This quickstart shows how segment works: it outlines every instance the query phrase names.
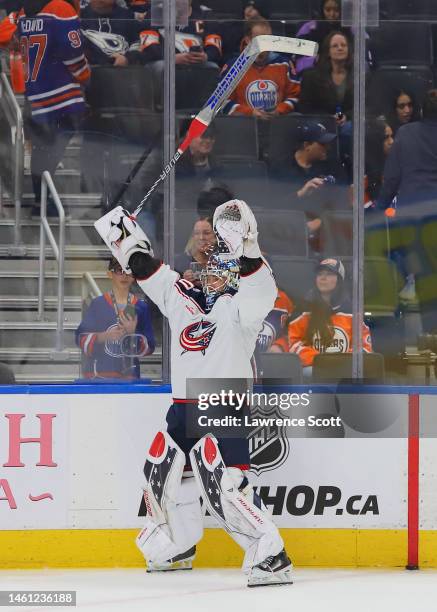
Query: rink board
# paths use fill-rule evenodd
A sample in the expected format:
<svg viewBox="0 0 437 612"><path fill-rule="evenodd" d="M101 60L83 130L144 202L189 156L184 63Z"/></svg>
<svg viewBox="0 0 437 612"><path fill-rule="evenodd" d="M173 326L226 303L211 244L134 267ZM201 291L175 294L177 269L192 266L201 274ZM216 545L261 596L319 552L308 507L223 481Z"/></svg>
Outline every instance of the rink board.
<svg viewBox="0 0 437 612"><path fill-rule="evenodd" d="M5 388L1 395L0 436L1 461L0 480L0 567L56 567L143 566L143 561L133 542L143 520L138 514L141 501L142 469L145 453L156 430L165 427L165 415L171 399L168 388L137 385L101 387L78 385ZM420 389L380 387L363 392L313 388L312 404L314 413L342 414L345 437L320 439L299 434L293 437L278 434L281 445L268 440L264 446L260 432L254 450L257 474L252 473L251 480L272 512L296 564L313 566L401 566L406 565L410 543L407 530L409 519L409 448L408 429L409 397ZM420 497L419 501L420 561L422 566L437 567L437 497L437 453L431 431L436 395L425 395L419 400L428 439L421 439ZM241 564L242 552L207 516L205 534L196 559L197 565L206 567L235 566ZM383 415L377 435L366 421L359 421L364 409Z"/></svg>

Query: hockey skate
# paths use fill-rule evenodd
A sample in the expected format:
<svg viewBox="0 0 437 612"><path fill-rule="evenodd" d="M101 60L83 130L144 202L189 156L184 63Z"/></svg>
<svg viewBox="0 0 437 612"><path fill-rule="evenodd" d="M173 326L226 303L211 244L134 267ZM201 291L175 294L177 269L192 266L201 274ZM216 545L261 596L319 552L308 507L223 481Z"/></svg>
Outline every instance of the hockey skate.
<svg viewBox="0 0 437 612"><path fill-rule="evenodd" d="M148 562L147 567L147 573L160 572L170 571L185 570L192 570L192 563L195 556L196 550L196 546L193 546L188 550L162 563L152 563Z"/></svg>
<svg viewBox="0 0 437 612"><path fill-rule="evenodd" d="M284 549L280 553L274 556L269 556L262 562L252 568L249 577L247 585L249 587L292 584L291 571L293 566Z"/></svg>

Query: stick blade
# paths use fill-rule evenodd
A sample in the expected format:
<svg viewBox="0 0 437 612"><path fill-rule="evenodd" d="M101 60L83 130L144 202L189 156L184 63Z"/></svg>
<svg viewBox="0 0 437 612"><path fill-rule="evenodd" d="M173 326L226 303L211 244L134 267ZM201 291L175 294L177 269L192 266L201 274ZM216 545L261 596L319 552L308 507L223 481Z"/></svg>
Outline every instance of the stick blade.
<svg viewBox="0 0 437 612"><path fill-rule="evenodd" d="M267 51L282 53L296 54L313 57L317 55L318 51L318 44L313 41L288 37L267 35L259 35L252 40L254 52L259 53Z"/></svg>

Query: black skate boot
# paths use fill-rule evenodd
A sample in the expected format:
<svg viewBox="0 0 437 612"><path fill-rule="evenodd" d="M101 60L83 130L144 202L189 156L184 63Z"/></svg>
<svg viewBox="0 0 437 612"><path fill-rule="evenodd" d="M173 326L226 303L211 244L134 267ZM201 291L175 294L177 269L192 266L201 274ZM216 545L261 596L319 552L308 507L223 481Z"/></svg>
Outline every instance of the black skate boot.
<svg viewBox="0 0 437 612"><path fill-rule="evenodd" d="M147 567L147 573L168 571L185 570L192 570L192 562L195 556L196 550L196 546L193 546L188 550L162 563L156 564L148 562Z"/></svg>
<svg viewBox="0 0 437 612"><path fill-rule="evenodd" d="M291 571L293 566L284 548L280 553L274 556L269 556L262 562L252 568L249 577L247 586L251 587L288 584L292 584Z"/></svg>

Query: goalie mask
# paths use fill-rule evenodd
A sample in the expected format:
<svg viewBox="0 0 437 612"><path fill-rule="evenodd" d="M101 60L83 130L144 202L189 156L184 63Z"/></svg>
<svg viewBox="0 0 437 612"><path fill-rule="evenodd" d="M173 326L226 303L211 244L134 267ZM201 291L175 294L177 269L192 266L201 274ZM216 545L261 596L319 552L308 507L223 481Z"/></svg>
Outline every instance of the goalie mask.
<svg viewBox="0 0 437 612"><path fill-rule="evenodd" d="M202 288L206 298L207 309L210 310L219 296L228 291L237 292L239 284L240 270L238 260L234 259L225 259L218 251L214 251L209 258L205 269L201 271L200 278Z"/></svg>

